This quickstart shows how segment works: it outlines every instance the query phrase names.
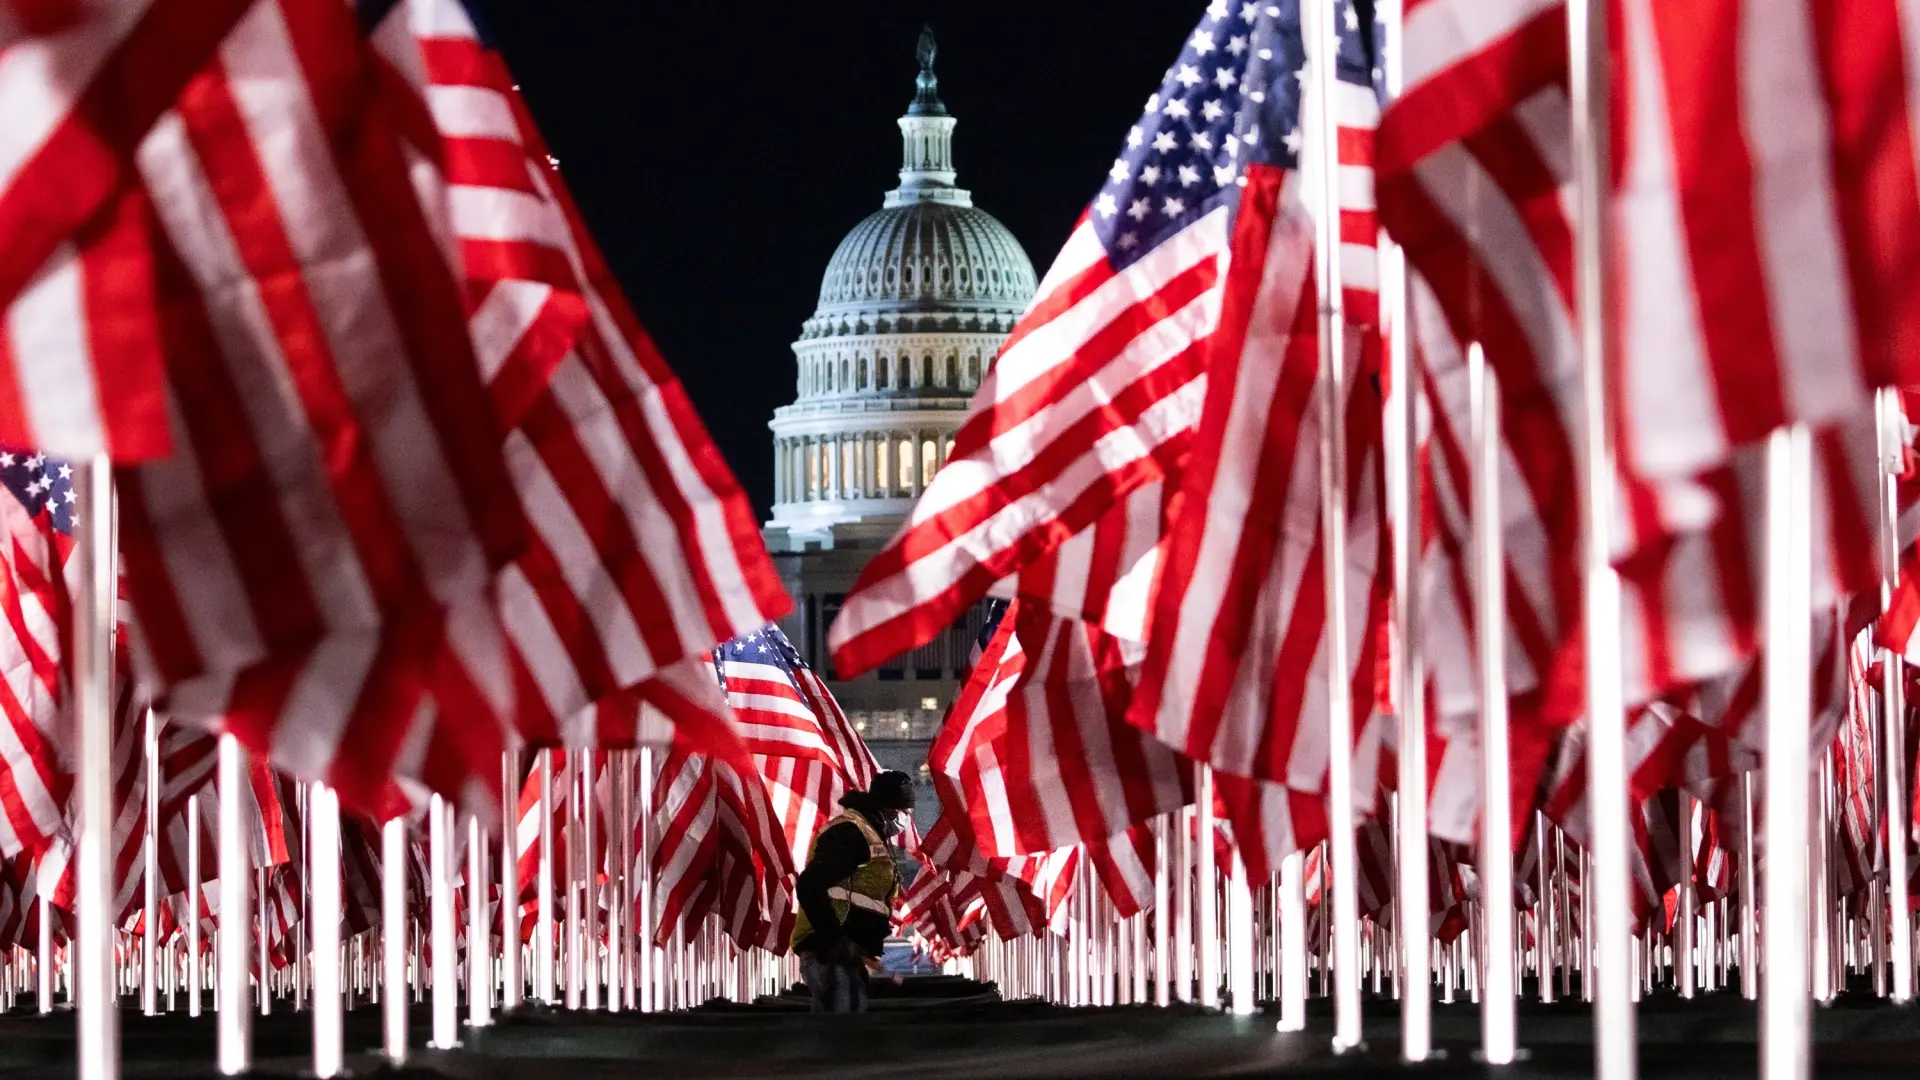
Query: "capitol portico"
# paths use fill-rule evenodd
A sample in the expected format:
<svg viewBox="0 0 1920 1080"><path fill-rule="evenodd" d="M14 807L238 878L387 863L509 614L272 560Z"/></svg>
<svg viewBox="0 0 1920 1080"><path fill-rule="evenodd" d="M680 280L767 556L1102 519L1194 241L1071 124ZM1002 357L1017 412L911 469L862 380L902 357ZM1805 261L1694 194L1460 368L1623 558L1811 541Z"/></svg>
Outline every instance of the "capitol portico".
<svg viewBox="0 0 1920 1080"><path fill-rule="evenodd" d="M797 400L775 411L776 496L765 536L797 607L782 627L813 666L830 676L824 633L866 561L890 539L947 454L981 376L1037 289L1032 265L1014 237L957 185L951 142L956 123L939 97L931 33L922 35L915 97L898 123L904 150L898 186L885 195L882 207L848 232L826 267L815 314L804 323L794 349L798 363ZM980 621L978 611L941 638L852 682L829 681L841 704L872 738L928 737L954 694Z"/></svg>

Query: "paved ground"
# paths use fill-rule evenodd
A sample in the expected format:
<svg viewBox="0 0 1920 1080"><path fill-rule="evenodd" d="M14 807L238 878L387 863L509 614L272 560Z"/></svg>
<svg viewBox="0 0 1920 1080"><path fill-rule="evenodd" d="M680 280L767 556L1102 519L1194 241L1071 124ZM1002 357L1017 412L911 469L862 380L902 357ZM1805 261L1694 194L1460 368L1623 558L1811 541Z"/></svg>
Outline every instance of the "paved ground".
<svg viewBox="0 0 1920 1080"><path fill-rule="evenodd" d="M1238 1020L1186 1008L1064 1009L1033 1002L1001 1003L978 993L956 999L890 1002L862 1017L812 1017L775 1004L715 1007L663 1016L532 1014L509 1018L455 1052L419 1052L406 1074L461 1080L651 1078L817 1077L934 1080L993 1077L1382 1076L1404 1071L1434 1078L1488 1075L1471 1057L1479 1019L1470 1005L1437 1006L1435 1030L1446 1059L1413 1071L1397 1064L1397 1007L1392 1001L1368 1001L1365 1053L1335 1058L1327 1050L1331 1013L1316 1001L1308 1034L1276 1036L1270 1015ZM1753 1007L1732 995L1685 1003L1664 995L1644 1002L1639 1013L1643 1077L1756 1077ZM1920 1012L1847 997L1817 1014L1816 1068L1820 1076L1914 1076L1920 1069ZM132 1080L212 1075L214 1035L211 1018L146 1017L124 1015L125 1075ZM1577 1003L1522 1008L1521 1035L1531 1059L1499 1074L1511 1080L1591 1075L1588 1011ZM71 1016L0 1016L0 1075L51 1079L73 1075ZM256 1022L256 1050L263 1074L293 1078L305 1069L308 1018L285 1012ZM348 1047L369 1047L379 1041L378 1012L364 1008L348 1015ZM356 1075L396 1074L369 1055L350 1061ZM423 1033L428 1016L416 1010L413 1032Z"/></svg>

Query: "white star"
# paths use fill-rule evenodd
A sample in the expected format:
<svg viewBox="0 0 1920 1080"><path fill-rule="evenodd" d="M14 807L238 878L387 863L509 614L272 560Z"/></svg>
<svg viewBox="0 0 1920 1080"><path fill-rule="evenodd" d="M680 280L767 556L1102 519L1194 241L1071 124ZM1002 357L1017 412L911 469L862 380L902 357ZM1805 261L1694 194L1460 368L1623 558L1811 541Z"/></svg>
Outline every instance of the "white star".
<svg viewBox="0 0 1920 1080"><path fill-rule="evenodd" d="M1229 89L1238 82L1238 77L1234 71L1229 68L1223 67L1216 70L1214 81L1216 85L1223 90Z"/></svg>
<svg viewBox="0 0 1920 1080"><path fill-rule="evenodd" d="M1232 181L1235 175L1234 169L1230 166L1220 165L1213 168L1215 185L1224 186Z"/></svg>
<svg viewBox="0 0 1920 1080"><path fill-rule="evenodd" d="M1231 133L1226 136L1224 143L1224 148L1230 158L1237 158L1241 143L1239 137Z"/></svg>
<svg viewBox="0 0 1920 1080"><path fill-rule="evenodd" d="M1204 30L1196 30L1190 43L1197 55L1204 56L1216 48L1217 44L1211 34Z"/></svg>
<svg viewBox="0 0 1920 1080"><path fill-rule="evenodd" d="M1254 146L1258 141L1258 128L1252 128L1240 136L1242 144L1246 146Z"/></svg>
<svg viewBox="0 0 1920 1080"><path fill-rule="evenodd" d="M1206 12L1212 19L1217 20L1224 18L1229 14L1230 6L1227 0L1213 0Z"/></svg>
<svg viewBox="0 0 1920 1080"><path fill-rule="evenodd" d="M1095 209L1103 218L1112 218L1118 211L1118 205L1113 195L1107 192L1102 192L1096 200Z"/></svg>
<svg viewBox="0 0 1920 1080"><path fill-rule="evenodd" d="M1236 58L1240 56L1248 49L1248 38L1243 35L1231 36L1225 50Z"/></svg>
<svg viewBox="0 0 1920 1080"><path fill-rule="evenodd" d="M1202 109L1202 114L1206 121L1211 122L1218 121L1226 112L1218 99L1206 101Z"/></svg>
<svg viewBox="0 0 1920 1080"><path fill-rule="evenodd" d="M1199 182L1200 178L1198 170L1191 166L1183 165L1178 168L1178 181L1184 187L1189 187Z"/></svg>
<svg viewBox="0 0 1920 1080"><path fill-rule="evenodd" d="M1193 149L1205 152L1213 151L1212 139L1203 131L1195 131L1190 138L1190 144Z"/></svg>
<svg viewBox="0 0 1920 1080"><path fill-rule="evenodd" d="M1344 18L1346 29L1350 31L1358 31L1359 22L1357 12L1350 2L1345 8L1344 13Z"/></svg>
<svg viewBox="0 0 1920 1080"><path fill-rule="evenodd" d="M1256 20L1258 13L1258 4L1254 3L1243 3L1239 13L1242 20L1251 23Z"/></svg>
<svg viewBox="0 0 1920 1080"><path fill-rule="evenodd" d="M1130 177L1130 171L1125 159L1116 159L1109 172L1110 177L1117 183L1123 183Z"/></svg>
<svg viewBox="0 0 1920 1080"><path fill-rule="evenodd" d="M1141 181L1150 186L1157 184L1161 175L1160 166L1150 165L1142 168L1140 175Z"/></svg>
<svg viewBox="0 0 1920 1080"><path fill-rule="evenodd" d="M1295 127L1283 138L1283 142L1289 152L1295 154L1299 153L1302 141L1302 136L1299 128Z"/></svg>
<svg viewBox="0 0 1920 1080"><path fill-rule="evenodd" d="M1127 145L1131 148L1137 148L1141 146L1144 140L1144 137L1140 127L1136 125L1129 129L1127 140Z"/></svg>
<svg viewBox="0 0 1920 1080"><path fill-rule="evenodd" d="M1138 245L1139 241L1138 236L1130 231L1121 235L1116 244L1122 249L1130 249Z"/></svg>
<svg viewBox="0 0 1920 1080"><path fill-rule="evenodd" d="M1154 148L1162 153L1170 152L1177 148L1177 142L1171 132L1163 130L1156 135L1153 144Z"/></svg>
<svg viewBox="0 0 1920 1080"><path fill-rule="evenodd" d="M46 459L44 454L37 452L27 459L26 463L30 468L37 469L41 468L44 464Z"/></svg>
<svg viewBox="0 0 1920 1080"><path fill-rule="evenodd" d="M1185 86L1190 88L1204 81L1202 77L1194 66L1186 64L1181 64L1174 78Z"/></svg>
<svg viewBox="0 0 1920 1080"><path fill-rule="evenodd" d="M1255 90L1248 95L1250 101L1256 104L1264 103L1266 96L1263 90Z"/></svg>
<svg viewBox="0 0 1920 1080"><path fill-rule="evenodd" d="M17 460L16 455L10 452L0 452L0 468L11 468L15 466Z"/></svg>
<svg viewBox="0 0 1920 1080"><path fill-rule="evenodd" d="M1181 98L1169 99L1163 110L1166 116L1178 119L1183 119L1190 116L1190 109L1186 101Z"/></svg>
<svg viewBox="0 0 1920 1080"><path fill-rule="evenodd" d="M1133 201L1126 212L1128 216L1139 222L1143 222L1151 212L1150 200L1142 198Z"/></svg>
<svg viewBox="0 0 1920 1080"><path fill-rule="evenodd" d="M67 465L63 465L58 469L58 474L61 479L70 479L72 475L72 467Z"/></svg>
<svg viewBox="0 0 1920 1080"><path fill-rule="evenodd" d="M1149 96L1143 111L1150 115L1159 111L1160 105L1160 98L1157 92Z"/></svg>
<svg viewBox="0 0 1920 1080"><path fill-rule="evenodd" d="M64 502L71 504L76 500L75 492L70 489L64 493Z"/></svg>
<svg viewBox="0 0 1920 1080"><path fill-rule="evenodd" d="M1164 201L1162 212L1169 217L1176 217L1185 212L1185 204L1181 199L1169 197Z"/></svg>

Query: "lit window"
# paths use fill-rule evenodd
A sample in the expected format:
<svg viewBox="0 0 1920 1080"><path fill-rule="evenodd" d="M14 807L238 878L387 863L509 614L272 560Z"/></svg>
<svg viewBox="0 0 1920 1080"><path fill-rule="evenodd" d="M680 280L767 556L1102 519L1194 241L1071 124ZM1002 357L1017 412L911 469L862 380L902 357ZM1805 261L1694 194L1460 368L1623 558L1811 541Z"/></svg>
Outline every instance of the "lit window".
<svg viewBox="0 0 1920 1080"><path fill-rule="evenodd" d="M874 475L881 494L885 493L890 473L889 465L890 453L890 443L883 438L876 441L877 465Z"/></svg>
<svg viewBox="0 0 1920 1080"><path fill-rule="evenodd" d="M898 487L904 491L911 490L913 486L913 449L911 441L903 439L897 445L899 466Z"/></svg>
<svg viewBox="0 0 1920 1080"><path fill-rule="evenodd" d="M932 440L925 440L922 444L922 469L923 483L930 482L938 467L936 443Z"/></svg>
<svg viewBox="0 0 1920 1080"><path fill-rule="evenodd" d="M921 699L921 709L929 711L937 711L939 708L939 702L937 698L931 697L925 697Z"/></svg>

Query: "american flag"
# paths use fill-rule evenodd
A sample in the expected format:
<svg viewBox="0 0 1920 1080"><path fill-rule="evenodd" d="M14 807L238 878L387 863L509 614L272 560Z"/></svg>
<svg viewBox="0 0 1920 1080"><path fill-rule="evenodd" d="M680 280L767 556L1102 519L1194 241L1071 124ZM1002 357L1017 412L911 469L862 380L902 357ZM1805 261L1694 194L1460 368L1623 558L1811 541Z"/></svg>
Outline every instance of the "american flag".
<svg viewBox="0 0 1920 1080"><path fill-rule="evenodd" d="M362 5L377 47L405 77L443 147L452 227L465 266L469 324L478 359L506 434L505 453L515 492L533 528L525 551L496 582L512 660L521 734L540 743L630 745L636 738L636 700L670 712L686 704L675 665L703 659L714 645L777 619L789 605L763 547L749 506L677 382L638 323L607 269L505 65L460 0L390 0ZM504 697L484 652L466 665L479 698Z"/></svg>
<svg viewBox="0 0 1920 1080"><path fill-rule="evenodd" d="M839 810L839 799L850 790L867 790L879 769L872 753L817 674L806 665L793 645L775 625L718 646L714 653L719 681L767 788L796 865L803 865L815 835Z"/></svg>
<svg viewBox="0 0 1920 1080"><path fill-rule="evenodd" d="M1373 293L1372 133L1380 108L1372 79L1373 31L1344 0L1334 5L1334 49L1308 48L1301 31L1302 2L1266 6L1254 23L1255 51L1269 60L1247 76L1261 88L1241 121L1252 140L1244 153L1224 311L1208 365L1205 410L1170 507L1143 665L1128 719L1190 758L1223 772L1321 794L1328 768L1329 685L1343 680L1353 704L1352 731L1360 731L1371 707L1379 625L1386 610L1380 397L1376 380L1379 339L1359 298ZM1336 397L1322 384L1321 333L1313 299L1315 263L1336 253L1316 250L1315 217L1334 218L1344 300L1354 313L1341 342L1351 368L1332 408L1344 413L1345 445L1335 448L1347 477L1343 563L1331 569L1345 578L1346 607L1337 625L1326 605L1329 553L1321 476L1329 435L1321 399ZM1330 132L1308 139L1320 119L1302 105L1312 62L1331 65ZM1331 670L1335 626L1343 624L1346 670ZM1337 168L1334 191L1319 193L1308 178ZM1318 146L1335 161L1313 157ZM1330 206L1310 205L1322 193Z"/></svg>

